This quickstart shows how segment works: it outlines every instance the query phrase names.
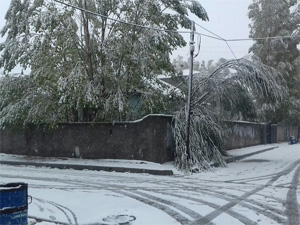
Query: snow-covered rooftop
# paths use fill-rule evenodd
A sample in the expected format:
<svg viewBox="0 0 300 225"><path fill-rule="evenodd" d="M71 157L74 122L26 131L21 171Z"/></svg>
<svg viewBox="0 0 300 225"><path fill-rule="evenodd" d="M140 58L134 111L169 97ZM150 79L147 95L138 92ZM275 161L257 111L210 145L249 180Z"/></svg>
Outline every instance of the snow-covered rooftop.
<svg viewBox="0 0 300 225"><path fill-rule="evenodd" d="M157 77L158 79L171 78L172 76L168 74L159 74ZM182 71L182 76L189 76L190 72L190 70L188 69L186 69ZM194 69L193 74L200 74L200 71L196 70L195 71Z"/></svg>

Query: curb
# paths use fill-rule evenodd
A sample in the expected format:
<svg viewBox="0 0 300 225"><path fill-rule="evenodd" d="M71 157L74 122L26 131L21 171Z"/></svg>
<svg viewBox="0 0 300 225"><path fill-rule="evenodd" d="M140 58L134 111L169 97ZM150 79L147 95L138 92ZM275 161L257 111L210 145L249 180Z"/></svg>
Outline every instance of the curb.
<svg viewBox="0 0 300 225"><path fill-rule="evenodd" d="M10 161L0 160L0 164L9 165L20 165L27 166L44 167L53 168L64 169L85 170L104 171L108 172L137 173L145 173L153 175L167 176L171 176L174 175L172 170L160 170L146 169L138 168L116 167L103 166L87 165L70 164L48 163L39 163L35 162L17 161ZM278 146L274 146L276 147L272 147L242 155L236 156L230 156L225 158L225 163L230 163L235 162L242 159L258 154L278 148Z"/></svg>
<svg viewBox="0 0 300 225"><path fill-rule="evenodd" d="M231 163L245 158L258 154L268 151L272 150L276 148L278 148L278 146L274 147L272 147L265 149L250 153L242 155L236 156L232 156L225 158L225 162L227 163Z"/></svg>
<svg viewBox="0 0 300 225"><path fill-rule="evenodd" d="M85 170L105 171L108 172L121 172L126 173L124 172L135 173L147 173L153 175L169 176L173 175L173 171L171 170L158 170L146 169L136 168L116 167L97 166L91 165L85 165L69 164L65 164L45 163L28 162L20 161L4 161L0 160L0 164L11 165L36 166L34 167L45 167L63 169Z"/></svg>

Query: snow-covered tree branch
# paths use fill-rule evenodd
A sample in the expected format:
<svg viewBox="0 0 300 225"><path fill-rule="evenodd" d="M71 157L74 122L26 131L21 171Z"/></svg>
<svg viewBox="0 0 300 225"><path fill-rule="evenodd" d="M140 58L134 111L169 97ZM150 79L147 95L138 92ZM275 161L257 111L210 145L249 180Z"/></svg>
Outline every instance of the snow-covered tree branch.
<svg viewBox="0 0 300 225"><path fill-rule="evenodd" d="M174 1L130 0L113 1L101 0L63 0L69 5L64 5L54 1L42 0L12 0L10 7L5 17L6 23L1 32L2 36L6 35L6 41L0 44L0 66L7 73L17 66L30 69L30 75L26 78L20 76L20 80L30 80L30 92L25 90L25 81L14 87L26 92L18 96L18 101L11 101L16 96L0 96L0 102L11 102L0 109L0 115L1 121L11 123L19 115L23 114L23 122L32 122L36 123L45 122L46 117L48 122L83 121L110 121L120 119L128 119L134 109L130 104L130 99L137 91L143 101L139 116L155 110L151 105L159 106L165 103L162 93L150 87L146 80L156 82L156 74L163 71L168 72L174 72L174 68L170 61L169 56L173 50L186 44L182 36L176 31L180 27L189 28L190 24L187 16L191 12L204 21L208 19L206 12L197 1L178 0ZM24 110L16 105L11 105L16 102L22 105L27 105L28 110ZM145 94L151 90L160 96L155 97ZM83 9L78 10L68 6L72 5ZM14 79L8 79L4 82L14 82ZM7 86L2 85L3 93ZM4 113L8 109L10 113Z"/></svg>
<svg viewBox="0 0 300 225"><path fill-rule="evenodd" d="M263 104L271 103L275 104L279 103L285 99L287 92L283 78L280 72L263 64L256 57L248 57L236 60L231 60L219 66L215 71L208 75L199 74L194 80L194 94L192 104L191 116L190 153L187 152L185 140L186 132L186 113L185 108L176 113L174 121L175 123L174 132L176 143L176 164L179 169L187 171L196 170L206 170L211 169L213 165L225 166L225 163L221 155L224 130L221 123L229 117L225 110L228 105L234 106L240 101L246 99L252 104L247 104L247 112L251 111L258 114ZM226 102L220 100L226 98ZM230 108L227 112L230 112Z"/></svg>
<svg viewBox="0 0 300 225"><path fill-rule="evenodd" d="M299 75L299 60L300 52L297 46L300 42L299 30L300 20L300 8L298 1L294 0L280 1L282 0L275 0L271 1L267 0L255 0L249 7L249 13L248 15L252 22L250 25L250 37L255 38L265 37L262 39L256 40L249 50L265 64L270 66L280 71L286 81L289 93L289 97L280 105L276 107L264 107L265 114L268 120L274 123L285 123L299 125L300 123L300 113L299 95L297 95L299 88L299 83L298 79Z"/></svg>

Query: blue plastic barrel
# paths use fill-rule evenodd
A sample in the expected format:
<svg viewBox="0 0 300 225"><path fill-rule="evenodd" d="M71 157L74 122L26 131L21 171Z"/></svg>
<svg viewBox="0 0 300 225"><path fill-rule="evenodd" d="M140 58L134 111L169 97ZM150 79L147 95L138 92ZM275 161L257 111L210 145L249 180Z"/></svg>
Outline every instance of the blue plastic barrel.
<svg viewBox="0 0 300 225"><path fill-rule="evenodd" d="M297 143L297 141L295 137L291 136L290 138L290 142L292 145Z"/></svg>
<svg viewBox="0 0 300 225"><path fill-rule="evenodd" d="M0 185L0 224L3 225L27 225L28 223L28 185L25 183L7 183L9 184Z"/></svg>

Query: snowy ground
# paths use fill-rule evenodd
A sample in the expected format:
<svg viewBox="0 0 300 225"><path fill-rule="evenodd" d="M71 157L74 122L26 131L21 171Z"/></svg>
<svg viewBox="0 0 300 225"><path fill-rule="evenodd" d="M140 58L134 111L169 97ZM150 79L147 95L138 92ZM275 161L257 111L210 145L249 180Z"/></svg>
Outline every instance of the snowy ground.
<svg viewBox="0 0 300 225"><path fill-rule="evenodd" d="M249 157L241 161L229 164L227 168L217 168L215 172L211 172L189 175L184 175L178 172L173 176L157 176L145 174L136 174L94 171L83 171L0 165L0 175L1 183L16 182L25 182L29 184L29 195L33 196L33 201L29 206L29 224L43 225L64 224L83 224L87 225L106 224L118 224L125 221L131 221L127 224L136 225L219 224L223 225L246 224L300 224L299 202L300 196L300 186L299 182L300 170L300 145L289 145L285 142L273 150ZM231 151L228 153L235 155L243 154L269 147L269 146L257 146L249 148ZM137 162L124 162L112 161L116 164L122 164L144 165ZM158 165L162 168L174 169L170 163L166 165ZM6 160L13 156L1 154L0 159ZM148 168L156 168L158 164L146 163ZM84 163L98 163L88 161Z"/></svg>

